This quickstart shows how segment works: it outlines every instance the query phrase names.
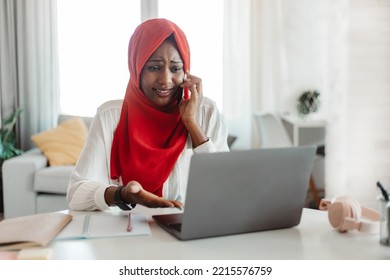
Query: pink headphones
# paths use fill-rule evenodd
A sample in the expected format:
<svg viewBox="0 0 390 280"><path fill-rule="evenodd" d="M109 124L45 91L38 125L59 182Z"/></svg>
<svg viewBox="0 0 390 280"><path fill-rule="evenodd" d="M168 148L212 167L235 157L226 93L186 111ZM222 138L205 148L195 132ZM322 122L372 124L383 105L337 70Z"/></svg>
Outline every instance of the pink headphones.
<svg viewBox="0 0 390 280"><path fill-rule="evenodd" d="M328 218L331 225L340 232L345 232L356 229L361 232L379 232L379 224L380 214L376 211L372 209L365 207L361 207L358 201L350 197L340 197L335 199L331 200L322 199L320 203L319 210L328 210ZM371 220L372 221L365 221L361 219L364 218Z"/></svg>

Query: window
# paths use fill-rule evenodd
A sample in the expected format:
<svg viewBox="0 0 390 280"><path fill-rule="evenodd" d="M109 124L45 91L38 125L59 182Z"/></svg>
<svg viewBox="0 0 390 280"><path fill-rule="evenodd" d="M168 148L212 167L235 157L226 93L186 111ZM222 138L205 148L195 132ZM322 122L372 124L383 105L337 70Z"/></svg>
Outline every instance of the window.
<svg viewBox="0 0 390 280"><path fill-rule="evenodd" d="M141 9L140 1L118 0L114 1L104 0L67 0L57 2L58 14L58 31L60 75L60 99L61 113L88 116L93 116L98 106L107 100L123 99L129 77L127 61L127 50L130 37L136 27L141 21ZM204 95L216 101L222 111L222 52L223 0L159 0L158 5L158 17L164 17L178 24L186 34L191 48L191 73L202 78Z"/></svg>
<svg viewBox="0 0 390 280"><path fill-rule="evenodd" d="M116 99L123 99L129 77L127 61L127 50L129 39L135 28L141 22L140 15L140 1L118 0L113 1L103 0L68 0L57 2L58 16L59 69L60 73L60 99L61 113L88 116L93 116L98 106L107 100Z"/></svg>

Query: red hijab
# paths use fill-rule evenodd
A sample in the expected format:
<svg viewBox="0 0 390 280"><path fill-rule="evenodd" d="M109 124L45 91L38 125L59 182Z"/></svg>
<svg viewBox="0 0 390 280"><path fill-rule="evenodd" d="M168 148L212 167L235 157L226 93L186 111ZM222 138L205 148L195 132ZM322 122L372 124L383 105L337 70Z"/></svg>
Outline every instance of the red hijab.
<svg viewBox="0 0 390 280"><path fill-rule="evenodd" d="M162 197L162 187L172 170L174 165L185 146L187 135L187 131L180 118L178 104L175 103L162 111L144 95L140 87L140 76L145 63L156 50L172 33L175 40L184 65L184 69L190 69L190 55L189 46L185 35L181 29L173 23L164 19L153 19L144 22L137 27L130 40L128 52L128 63L130 76L118 125L114 135L111 152L111 179L117 179L121 178L124 185L133 180L138 181L144 189Z"/></svg>

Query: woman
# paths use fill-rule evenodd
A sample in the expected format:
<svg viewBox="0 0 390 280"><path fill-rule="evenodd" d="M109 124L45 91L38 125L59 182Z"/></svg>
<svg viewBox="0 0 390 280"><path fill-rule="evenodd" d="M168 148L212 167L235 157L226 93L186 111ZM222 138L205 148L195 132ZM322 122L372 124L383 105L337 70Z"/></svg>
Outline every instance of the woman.
<svg viewBox="0 0 390 280"><path fill-rule="evenodd" d="M90 128L89 136L70 179L68 188L67 199L71 209L78 210L105 210L115 205L124 210L131 210L137 203L150 207L182 207L185 196L190 160L193 153L206 153L222 151L228 151L226 126L214 102L203 96L201 79L189 73L190 65L190 51L185 35L179 27L166 19L151 19L139 25L130 39L128 61L130 77L124 100L110 101L99 107Z"/></svg>

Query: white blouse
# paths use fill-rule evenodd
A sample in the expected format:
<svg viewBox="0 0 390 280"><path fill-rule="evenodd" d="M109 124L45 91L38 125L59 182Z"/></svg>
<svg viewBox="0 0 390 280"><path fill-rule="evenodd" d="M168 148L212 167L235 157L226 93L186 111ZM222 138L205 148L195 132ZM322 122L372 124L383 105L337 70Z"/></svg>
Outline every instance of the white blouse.
<svg viewBox="0 0 390 280"><path fill-rule="evenodd" d="M70 179L67 192L67 200L71 209L76 210L106 210L110 208L106 203L104 197L105 190L110 186L117 186L122 183L110 178L110 160L111 148L114 132L117 126L120 116L123 100L109 101L100 106L91 124L86 142ZM184 203L189 172L190 159L193 153L207 153L224 151L228 151L227 140L227 129L223 117L218 110L215 102L206 97L203 97L199 112L198 119L203 130L210 140L194 149L192 147L191 137L187 137L187 142L172 171L167 180L163 186L163 197L167 199L177 200Z"/></svg>

